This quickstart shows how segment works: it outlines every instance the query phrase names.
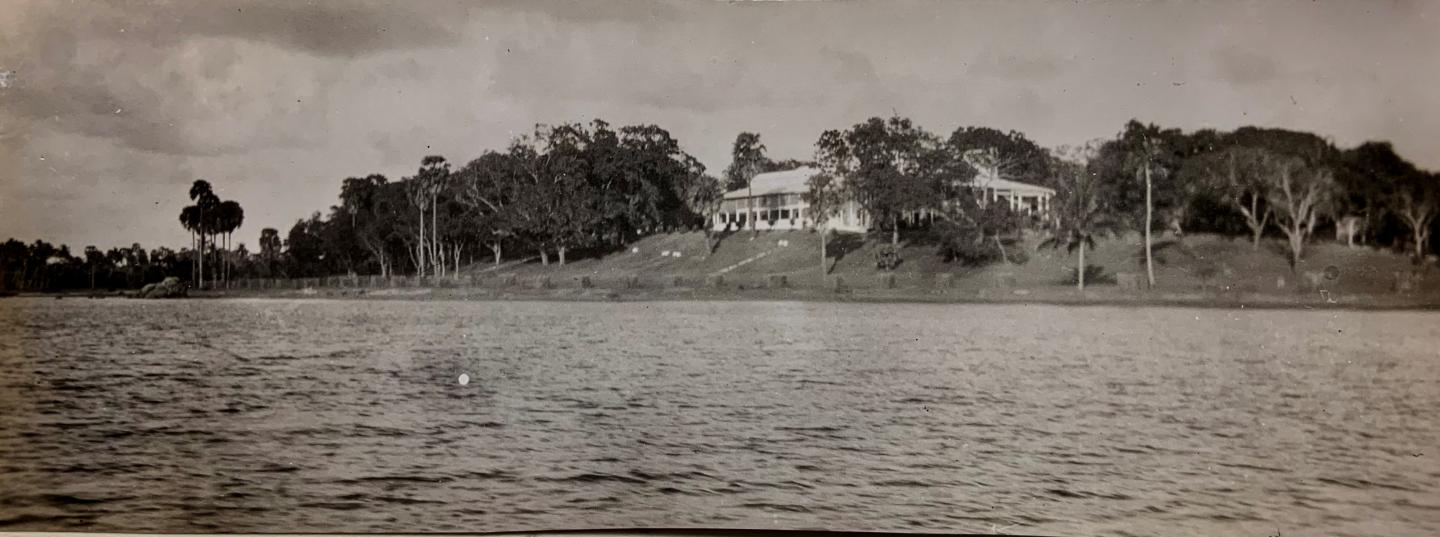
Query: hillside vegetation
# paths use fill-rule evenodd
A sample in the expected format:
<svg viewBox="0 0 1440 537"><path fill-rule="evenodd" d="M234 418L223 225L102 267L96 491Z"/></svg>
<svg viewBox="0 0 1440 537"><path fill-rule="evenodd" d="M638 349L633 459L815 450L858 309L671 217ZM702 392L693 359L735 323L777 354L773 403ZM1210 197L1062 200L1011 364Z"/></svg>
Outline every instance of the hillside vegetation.
<svg viewBox="0 0 1440 537"><path fill-rule="evenodd" d="M1266 239L1257 251L1247 238L1195 233L1178 239L1167 235L1156 243L1157 284L1154 292L1281 293L1312 291L1309 278L1324 277L1322 286L1328 293L1378 295L1395 293L1396 273L1435 272L1413 264L1409 257L1388 250L1323 242L1310 245L1300 265L1292 271L1280 239ZM721 275L730 286L764 286L772 275L785 275L790 286L818 288L827 284L820 276L818 235L810 231L736 232L721 239L713 253L707 253L705 237L699 232L662 234L642 239L624 251L573 261L564 266L539 264L538 259L499 265L471 265L466 272L485 272L529 278L548 276L558 284L587 275L603 288L633 276L649 283L671 283L676 276L692 285L702 285L706 278ZM901 241L902 264L892 272L876 269L875 251L888 243L888 236L868 238L854 233L831 238L828 276L841 278L846 284L861 287L878 285L884 275L893 274L898 287L933 285L938 275L949 274L955 289L976 291L999 288L1030 289L1063 289L1073 286L1076 258L1064 250L1041 247L1041 234L1029 231L1022 243L1010 247L1012 260L974 268L958 262L945 263L923 236ZM1091 268L1091 287L1118 289L1117 274L1143 274L1142 242L1136 234L1100 240L1086 259ZM1412 292L1432 293L1440 276L1431 274Z"/></svg>

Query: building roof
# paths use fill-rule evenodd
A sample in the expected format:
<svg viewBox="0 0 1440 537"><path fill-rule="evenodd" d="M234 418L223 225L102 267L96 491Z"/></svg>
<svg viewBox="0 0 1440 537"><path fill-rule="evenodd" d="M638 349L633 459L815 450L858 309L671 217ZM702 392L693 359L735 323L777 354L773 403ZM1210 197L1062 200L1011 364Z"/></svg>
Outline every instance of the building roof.
<svg viewBox="0 0 1440 537"><path fill-rule="evenodd" d="M821 172L817 169L810 167L801 167L790 170L764 173L752 177L750 189L742 188L725 193L724 199L740 199L753 196L794 193L802 193L808 190L808 180L813 176Z"/></svg>
<svg viewBox="0 0 1440 537"><path fill-rule="evenodd" d="M803 193L808 190L808 180L821 171L812 167L800 167L789 170L758 174L752 180L750 189L738 189L726 193L724 199L741 199L753 196L760 196L780 194ZM1054 195L1056 190L1045 187L1001 178L986 178L982 176L974 178L973 187L1012 191L1022 194L1036 195L1045 194Z"/></svg>
<svg viewBox="0 0 1440 537"><path fill-rule="evenodd" d="M974 182L974 186L982 188L988 188L992 189L1014 191L1021 194L1046 194L1053 195L1057 192L1053 189L1037 185L999 178L992 178L988 179L977 177Z"/></svg>

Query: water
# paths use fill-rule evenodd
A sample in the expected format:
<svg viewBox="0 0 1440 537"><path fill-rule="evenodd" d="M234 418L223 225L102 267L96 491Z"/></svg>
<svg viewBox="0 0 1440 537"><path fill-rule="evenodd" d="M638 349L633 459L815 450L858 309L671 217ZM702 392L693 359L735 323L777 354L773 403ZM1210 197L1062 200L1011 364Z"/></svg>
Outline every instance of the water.
<svg viewBox="0 0 1440 537"><path fill-rule="evenodd" d="M593 527L726 527L1129 535L1440 535L1440 314L1411 312L1265 311L1000 305L838 304L765 302L531 303L283 300L161 301L11 299L0 301L0 530L383 532L477 531Z"/></svg>

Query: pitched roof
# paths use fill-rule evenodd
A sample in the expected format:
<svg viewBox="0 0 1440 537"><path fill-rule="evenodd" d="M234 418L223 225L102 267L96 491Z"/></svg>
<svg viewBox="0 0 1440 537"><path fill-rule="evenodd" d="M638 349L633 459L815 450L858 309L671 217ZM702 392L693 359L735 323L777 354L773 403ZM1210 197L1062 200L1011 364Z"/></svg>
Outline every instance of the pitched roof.
<svg viewBox="0 0 1440 537"><path fill-rule="evenodd" d="M723 199L742 199L746 197L794 193L805 193L808 189L808 180L814 175L820 173L819 169L811 167L801 167L790 170L764 173L755 176L752 180L750 189L737 189L726 193ZM992 188L1002 190L1010 190L1027 194L1047 193L1054 196L1056 190L1046 187L999 178L988 179L984 177L976 177L971 186L979 188Z"/></svg>
<svg viewBox="0 0 1440 537"><path fill-rule="evenodd" d="M763 173L757 175L753 178L749 189L743 188L727 192L724 198L729 199L745 198L751 196L793 193L802 193L808 190L808 179L821 171L811 167L800 167L791 170Z"/></svg>
<svg viewBox="0 0 1440 537"><path fill-rule="evenodd" d="M990 188L1000 190L1009 190L1021 193L1032 194L1047 193L1052 195L1057 192L1053 189L1037 185L999 178L987 179L977 177L974 182L974 186L982 188Z"/></svg>

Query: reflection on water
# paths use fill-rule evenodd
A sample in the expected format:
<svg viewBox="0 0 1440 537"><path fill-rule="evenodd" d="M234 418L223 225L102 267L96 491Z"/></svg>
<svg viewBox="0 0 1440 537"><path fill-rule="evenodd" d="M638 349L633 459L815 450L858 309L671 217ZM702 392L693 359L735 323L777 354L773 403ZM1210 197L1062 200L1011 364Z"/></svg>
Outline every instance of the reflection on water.
<svg viewBox="0 0 1440 537"><path fill-rule="evenodd" d="M1440 535L1440 316L1435 313L1087 308L1007 305L807 304L771 302L561 303L350 301L141 301L7 299L0 309L0 529L174 531L428 532L590 527L760 527L1064 534Z"/></svg>

